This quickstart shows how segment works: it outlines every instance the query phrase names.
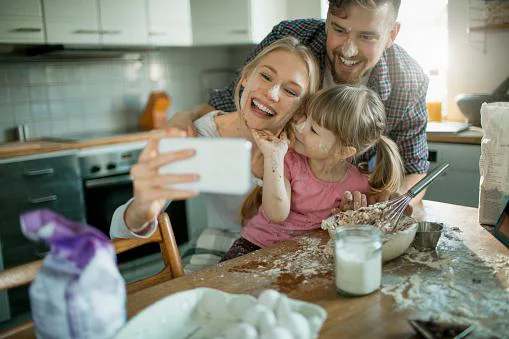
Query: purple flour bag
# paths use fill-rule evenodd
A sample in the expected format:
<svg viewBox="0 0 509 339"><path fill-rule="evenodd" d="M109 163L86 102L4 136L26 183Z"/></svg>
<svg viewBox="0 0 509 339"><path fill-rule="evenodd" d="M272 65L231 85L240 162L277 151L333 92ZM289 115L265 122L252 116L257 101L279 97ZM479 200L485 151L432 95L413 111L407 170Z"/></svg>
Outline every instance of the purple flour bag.
<svg viewBox="0 0 509 339"><path fill-rule="evenodd" d="M29 289L31 307L37 338L88 338L101 339L111 338L124 325L126 318L126 300L125 283L117 268L115 252L110 240L98 230L90 226L71 221L49 210L43 209L26 213L21 216L22 230L25 236L35 241L41 241L49 245L51 250L44 260L43 266Z"/></svg>

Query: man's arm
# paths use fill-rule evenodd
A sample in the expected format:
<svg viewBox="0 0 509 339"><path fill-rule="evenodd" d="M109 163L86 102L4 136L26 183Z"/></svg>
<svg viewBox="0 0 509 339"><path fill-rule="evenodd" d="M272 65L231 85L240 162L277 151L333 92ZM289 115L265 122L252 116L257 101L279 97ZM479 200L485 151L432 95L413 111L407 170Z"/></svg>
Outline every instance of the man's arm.
<svg viewBox="0 0 509 339"><path fill-rule="evenodd" d="M400 122L396 128L390 132L390 136L397 144L403 161L405 172L405 176L402 188L405 192L426 175L429 168L428 155L428 149L426 129L427 121L427 113L425 100L427 91L428 81L425 77L420 86L415 93L415 99L407 106ZM411 203L415 204L419 203L424 195L424 191L413 199Z"/></svg>
<svg viewBox="0 0 509 339"><path fill-rule="evenodd" d="M208 104L199 104L187 110L179 112L176 112L172 118L168 120L168 126L180 129L184 131L188 131L188 135L196 136L197 134L195 128L194 130L193 122L211 111L215 110L215 108Z"/></svg>

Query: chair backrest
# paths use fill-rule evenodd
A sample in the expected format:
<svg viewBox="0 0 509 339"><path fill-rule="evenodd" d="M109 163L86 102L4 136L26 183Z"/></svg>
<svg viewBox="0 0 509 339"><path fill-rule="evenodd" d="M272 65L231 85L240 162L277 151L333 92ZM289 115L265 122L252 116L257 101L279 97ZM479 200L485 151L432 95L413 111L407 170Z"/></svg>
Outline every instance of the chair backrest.
<svg viewBox="0 0 509 339"><path fill-rule="evenodd" d="M182 276L184 272L181 258L173 231L170 220L167 213L163 212L158 217L158 228L150 238L143 238L116 239L112 242L115 248L117 254L123 253L142 245L150 243L159 243L164 263L163 269L158 273L127 285L127 293L132 293L153 285ZM11 289L29 284L34 280L43 263L42 259L37 261L0 271L0 291ZM17 337L33 327L33 322L28 322L0 333L0 339L5 338Z"/></svg>
<svg viewBox="0 0 509 339"><path fill-rule="evenodd" d="M121 239L112 240L117 254L125 252L133 248L149 243L159 243L164 263L163 269L158 273L154 275L132 283L127 285L127 292L130 293L140 290L158 283L182 276L184 272L181 258L173 231L170 220L166 212L162 212L158 217L158 230L149 238L143 239L139 238Z"/></svg>

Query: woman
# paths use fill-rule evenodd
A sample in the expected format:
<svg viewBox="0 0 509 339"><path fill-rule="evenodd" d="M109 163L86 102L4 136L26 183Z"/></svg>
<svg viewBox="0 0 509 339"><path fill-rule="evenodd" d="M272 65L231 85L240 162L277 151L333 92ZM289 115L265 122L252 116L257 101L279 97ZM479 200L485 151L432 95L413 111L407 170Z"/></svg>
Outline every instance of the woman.
<svg viewBox="0 0 509 339"><path fill-rule="evenodd" d="M253 140L252 130L265 130L277 136L281 134L292 117L306 97L318 90L320 79L318 64L310 51L293 37L287 37L273 43L256 56L251 62L244 66L235 94L237 106L237 112L225 114L220 111L212 111L193 123L199 135L209 137L241 137L253 142L252 161L253 186L260 181L263 171L263 156ZM134 198L117 209L112 219L110 234L111 238L126 237L149 237L156 228L155 219L168 200L186 199L197 194L193 192L166 188L169 183L188 182L198 180L194 175L159 175L158 168L166 164L192 156L193 151L189 150L160 155L157 152L157 144L162 134L157 134L151 139L140 157L139 163L133 167L131 174L133 178ZM207 212L208 228L198 237L197 246L208 250L206 254L192 258L189 265L185 267L190 271L216 264L239 236L241 226L239 217L242 200L237 196L205 194ZM172 131L167 132L167 136L175 136L180 132Z"/></svg>

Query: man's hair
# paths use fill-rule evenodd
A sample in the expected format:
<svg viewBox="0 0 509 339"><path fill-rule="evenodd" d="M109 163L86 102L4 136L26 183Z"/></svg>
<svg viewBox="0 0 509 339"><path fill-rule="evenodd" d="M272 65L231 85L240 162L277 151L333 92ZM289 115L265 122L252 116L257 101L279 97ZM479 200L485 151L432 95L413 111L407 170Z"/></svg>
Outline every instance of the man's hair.
<svg viewBox="0 0 509 339"><path fill-rule="evenodd" d="M394 19L396 19L400 8L401 0L329 0L329 9L344 9L352 5L355 5L363 8L370 9L374 9L386 3L388 3L392 5L394 12Z"/></svg>

